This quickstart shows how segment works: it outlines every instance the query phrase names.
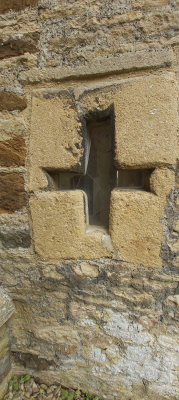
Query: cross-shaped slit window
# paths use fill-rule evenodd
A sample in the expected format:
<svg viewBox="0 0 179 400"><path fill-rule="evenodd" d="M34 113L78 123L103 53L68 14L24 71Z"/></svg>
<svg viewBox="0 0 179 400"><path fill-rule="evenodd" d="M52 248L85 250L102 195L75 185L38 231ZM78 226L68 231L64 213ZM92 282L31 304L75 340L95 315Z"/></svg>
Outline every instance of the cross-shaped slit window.
<svg viewBox="0 0 179 400"><path fill-rule="evenodd" d="M100 226L108 228L109 224L110 195L112 190L117 187L121 190L144 190L149 191L149 180L152 170L123 170L119 170L114 167L114 141L110 117L109 117L101 122L94 121L87 124L88 145L87 158L87 165L86 174L82 175L71 172L48 173L51 175L56 183L55 189L64 191L67 190L83 190L87 196L87 209L89 225L96 226Z"/></svg>

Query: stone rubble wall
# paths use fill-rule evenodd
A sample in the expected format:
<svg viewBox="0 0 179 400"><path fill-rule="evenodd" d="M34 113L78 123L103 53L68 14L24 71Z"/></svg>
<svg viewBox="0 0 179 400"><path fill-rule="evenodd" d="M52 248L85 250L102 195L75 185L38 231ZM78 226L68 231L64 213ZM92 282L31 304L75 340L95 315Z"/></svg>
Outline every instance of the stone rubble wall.
<svg viewBox="0 0 179 400"><path fill-rule="evenodd" d="M49 383L58 383L93 393L107 399L119 398L124 400L159 399L179 399L179 241L179 168L171 164L168 169L175 174L175 184L165 198L160 220L163 234L160 255L161 265L155 266L132 261L111 252L107 243L103 248L104 255L99 256L98 247L94 247L94 242L101 245L101 232L90 236L88 247L90 256L76 259L66 257L53 259L39 255L35 248L29 200L33 198L33 192L29 186L32 163L30 155L30 139L32 100L35 91L50 90L78 91L106 85L120 81L173 73L178 85L179 69L179 0L79 0L75 1L61 0L1 0L0 9L0 276L1 284L13 301L16 309L8 323L11 347L12 375L29 373ZM4 325L0 330L0 360L8 346Z"/></svg>
<svg viewBox="0 0 179 400"><path fill-rule="evenodd" d="M14 312L15 310L13 303L11 299L3 289L0 289L0 398L2 398L6 392L8 388L8 384L12 374L11 369L10 352L11 348L10 343L10 338L8 325L8 321Z"/></svg>

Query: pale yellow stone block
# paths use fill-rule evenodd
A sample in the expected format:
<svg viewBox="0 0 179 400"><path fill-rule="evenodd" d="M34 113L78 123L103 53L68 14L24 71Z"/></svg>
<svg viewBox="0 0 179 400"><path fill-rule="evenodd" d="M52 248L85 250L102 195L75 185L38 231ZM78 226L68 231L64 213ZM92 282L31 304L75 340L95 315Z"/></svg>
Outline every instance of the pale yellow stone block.
<svg viewBox="0 0 179 400"><path fill-rule="evenodd" d="M116 152L115 161L118 166L122 168L151 168L159 166L176 164L176 150L177 108L176 85L173 74L168 73L162 75L140 78L142 79L131 80L120 85L119 91L116 94L114 102L115 122L115 138Z"/></svg>
<svg viewBox="0 0 179 400"><path fill-rule="evenodd" d="M128 262L144 265L146 267L160 267L162 264L162 260L160 257L162 234L163 232L160 220L163 209L166 203L166 196L174 186L175 173L165 168L157 168L151 176L151 188L156 194L149 192L134 190L113 190L111 194L110 217L110 232L112 243L115 249L119 251L123 259Z"/></svg>
<svg viewBox="0 0 179 400"><path fill-rule="evenodd" d="M75 105L74 97L67 91L52 91L41 91L34 95L32 99L31 133L30 138L30 190L41 189L46 187L48 183L47 179L42 170L43 168L47 170L70 170L82 172L81 157L83 157L84 149L82 145L83 138L81 132L81 124Z"/></svg>
<svg viewBox="0 0 179 400"><path fill-rule="evenodd" d="M176 154L177 146L176 137L178 116L177 113L177 95L175 78L173 73L164 73L166 74L156 75L122 81L118 84L108 85L86 92L80 96L80 102L87 110L91 110L99 114L110 108L114 107L115 125L115 164L117 168L128 168L132 169L145 168L155 168L161 166L171 165L176 163Z"/></svg>
<svg viewBox="0 0 179 400"><path fill-rule="evenodd" d="M161 267L162 261L160 255L162 232L162 226L160 223L161 212L163 208L160 199L156 196L154 194L142 191L113 190L111 194L110 223L110 231L112 242L115 248L118 249L121 255L125 261L138 264L142 264L146 267Z"/></svg>
<svg viewBox="0 0 179 400"><path fill-rule="evenodd" d="M85 221L85 194L81 190L69 191L47 192L38 193L30 197L30 205L32 221L33 235L35 250L43 259L53 259L57 260L61 258L70 259L77 259L81 257L85 259L90 259L102 257L110 257L112 254L112 249L107 247L104 240L107 235L96 227L96 230L88 230ZM81 274L96 274L96 270L91 266L87 272L85 265L82 265ZM56 273L55 276L52 268L52 273L55 279L60 279L61 275Z"/></svg>
<svg viewBox="0 0 179 400"><path fill-rule="evenodd" d="M84 236L85 232L84 196L83 191L60 191L58 192L40 193L31 197L30 202L33 227L33 234L35 246L35 251L44 258L75 258L81 253L80 250L81 242Z"/></svg>

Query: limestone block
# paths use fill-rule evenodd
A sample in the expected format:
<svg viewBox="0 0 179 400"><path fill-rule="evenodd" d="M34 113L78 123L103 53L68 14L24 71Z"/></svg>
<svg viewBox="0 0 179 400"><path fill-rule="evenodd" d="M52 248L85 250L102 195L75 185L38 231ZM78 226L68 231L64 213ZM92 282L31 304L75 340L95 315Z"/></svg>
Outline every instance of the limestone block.
<svg viewBox="0 0 179 400"><path fill-rule="evenodd" d="M46 257L57 258L76 258L80 251L81 242L85 233L84 197L83 192L81 191L60 191L62 192L41 193L31 197L30 201L33 226L33 232L36 252L46 259Z"/></svg>
<svg viewBox="0 0 179 400"><path fill-rule="evenodd" d="M25 206L26 206L26 194L24 188L24 180L23 176L17 173L2 173L4 172L0 173L0 213L5 212L11 212L11 213L17 210L19 210Z"/></svg>
<svg viewBox="0 0 179 400"><path fill-rule="evenodd" d="M25 165L25 161L26 147L24 138L20 137L19 137L5 141L0 141L0 166L4 167L17 166L23 166Z"/></svg>
<svg viewBox="0 0 179 400"><path fill-rule="evenodd" d="M80 105L86 109L86 114L90 111L97 113L99 115L106 110L109 116L113 111L109 111L112 104L114 108L115 138L115 164L118 169L123 168L133 169L144 168L154 168L158 166L172 165L176 163L176 150L177 108L176 85L173 73L166 73L166 74L150 76L136 79L130 79L114 85L90 90L80 96Z"/></svg>
<svg viewBox="0 0 179 400"><path fill-rule="evenodd" d="M32 101L31 133L30 142L30 161L31 165L30 174L30 190L33 190L46 187L48 183L46 176L42 171L43 168L51 171L55 170L83 172L84 166L84 153L85 141L81 134L82 124L76 109L74 96L70 92L66 91L48 90L50 91L40 91L34 94Z"/></svg>

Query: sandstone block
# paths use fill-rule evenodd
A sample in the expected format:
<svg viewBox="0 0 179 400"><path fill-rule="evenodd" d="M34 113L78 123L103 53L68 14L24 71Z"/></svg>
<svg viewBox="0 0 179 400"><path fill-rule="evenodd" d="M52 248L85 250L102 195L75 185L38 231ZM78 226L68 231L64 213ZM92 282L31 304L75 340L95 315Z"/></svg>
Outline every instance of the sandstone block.
<svg viewBox="0 0 179 400"><path fill-rule="evenodd" d="M123 168L133 169L144 168L154 168L158 166L172 165L176 163L176 140L177 118L176 83L173 74L167 73L160 75L152 76L129 80L110 86L85 92L80 97L80 103L86 110L86 114L90 111L95 113L99 116L106 111L109 115L113 113L112 108L110 112L110 107L114 106L115 132L115 164L118 169Z"/></svg>
<svg viewBox="0 0 179 400"><path fill-rule="evenodd" d="M167 194L169 194L172 187L172 185L174 189L175 175L176 174L172 171L166 168L156 168L151 175L150 180L150 188L151 192L162 198L163 197L165 198Z"/></svg>
<svg viewBox="0 0 179 400"><path fill-rule="evenodd" d="M85 161L84 157L85 149L85 139L82 135L82 123L77 111L74 97L69 91L63 91L50 90L48 91L39 91L36 95L34 94L32 101L31 131L30 142L30 159L31 165L30 176L30 190L34 190L40 188L45 188L48 184L47 178L43 171L44 168L47 171L53 171L57 170L66 171L74 171L78 173L83 173L85 166Z"/></svg>
<svg viewBox="0 0 179 400"><path fill-rule="evenodd" d="M23 166L25 165L25 161L26 147L24 138L20 137L12 139L6 141L0 142L0 166L4 167L17 166Z"/></svg>
<svg viewBox="0 0 179 400"><path fill-rule="evenodd" d="M34 53L38 51L38 45L39 33L37 32L32 32L25 34L13 35L6 40L4 42L2 38L0 38L0 59L1 59L14 56L22 55L27 52L32 53Z"/></svg>
<svg viewBox="0 0 179 400"><path fill-rule="evenodd" d="M36 7L37 5L37 0L17 0L19 1L13 0L1 0L0 7L0 13L6 13L10 11L11 10L15 11L19 11L24 9L27 7Z"/></svg>
<svg viewBox="0 0 179 400"><path fill-rule="evenodd" d="M0 173L0 213L7 212L11 212L11 213L17 210L19 210L25 206L26 206L26 194L24 188L24 180L23 176L22 176L17 173Z"/></svg>
<svg viewBox="0 0 179 400"><path fill-rule="evenodd" d="M149 192L120 190L113 190L111 194L110 223L110 229L111 239L114 246L118 250L125 261L144 265L147 267L161 267L162 263L160 256L162 233L162 226L160 222L161 212L164 205L160 198Z"/></svg>
<svg viewBox="0 0 179 400"><path fill-rule="evenodd" d="M136 168L149 168L176 163L176 141L177 117L176 85L173 74L164 74L162 75L149 77L124 83L120 89L120 94L116 99L115 115L116 133L116 137L115 141L116 145L116 164L123 168L127 167Z"/></svg>
<svg viewBox="0 0 179 400"><path fill-rule="evenodd" d="M36 252L45 258L76 258L76 256L79 252L82 240L85 233L84 197L84 196L82 191L60 191L62 192L41 193L31 197L30 202L33 227L33 233Z"/></svg>
<svg viewBox="0 0 179 400"><path fill-rule="evenodd" d="M26 97L21 97L12 92L2 91L0 91L0 111L6 110L9 111L17 110L21 111L25 109L27 106L27 102L25 98Z"/></svg>

